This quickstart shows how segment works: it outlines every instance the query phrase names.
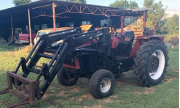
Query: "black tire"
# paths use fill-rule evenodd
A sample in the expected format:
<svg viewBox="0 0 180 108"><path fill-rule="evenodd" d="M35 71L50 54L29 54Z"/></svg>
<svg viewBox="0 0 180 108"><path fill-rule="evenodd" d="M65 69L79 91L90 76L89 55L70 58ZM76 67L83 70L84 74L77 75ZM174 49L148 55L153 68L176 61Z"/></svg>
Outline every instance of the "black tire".
<svg viewBox="0 0 180 108"><path fill-rule="evenodd" d="M93 96L94 97L98 99L101 98L110 96L112 94L115 84L115 79L113 74L109 70L103 69L99 69L101 70L96 71L92 76L90 79L89 84L90 91ZM108 89L105 90L107 90L106 92L102 92L100 85L101 86L102 86L101 82L105 80L108 80L108 82L112 82L111 83Z"/></svg>
<svg viewBox="0 0 180 108"><path fill-rule="evenodd" d="M76 84L78 80L78 78L79 77L68 74L68 72L66 68L63 68L61 72L60 70L57 74L57 78L59 83L64 86L72 86ZM69 79L68 77L69 75Z"/></svg>
<svg viewBox="0 0 180 108"><path fill-rule="evenodd" d="M136 56L134 60L135 64L134 63L134 68L137 78L138 83L142 86L150 87L150 86L154 85L159 84L162 80L166 71L166 69L168 65L168 52L166 47L163 42L157 39L153 39L151 40L150 40L140 47L141 48L137 51Z"/></svg>

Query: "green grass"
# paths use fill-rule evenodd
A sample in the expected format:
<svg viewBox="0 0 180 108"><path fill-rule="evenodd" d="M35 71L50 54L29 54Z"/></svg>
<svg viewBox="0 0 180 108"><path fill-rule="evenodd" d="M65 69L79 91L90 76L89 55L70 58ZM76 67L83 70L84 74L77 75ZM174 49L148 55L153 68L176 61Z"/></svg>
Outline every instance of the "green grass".
<svg viewBox="0 0 180 108"><path fill-rule="evenodd" d="M96 108L102 108L100 107L107 108L178 108L179 104L178 96L179 92L179 56L179 52L178 48L173 48L175 49L168 48L169 52L169 66L165 78L161 84L148 88L141 87L137 84L134 73L131 71L123 74L120 78L116 79L116 86L113 95L109 97L102 99L96 99L92 97L89 93L88 86L88 80L80 79L76 85L71 87L64 87L58 84L56 77L48 90L42 100L38 100L33 107L40 108L38 107L47 108L85 108L89 107ZM18 47L9 46L1 43L0 46L0 90L4 90L7 86L6 77L6 72L9 71L15 70L15 68L20 59L21 56L27 56L27 52L23 53L17 50ZM0 107L3 108L11 104L17 103L19 100L18 98L10 94L0 95ZM26 105L21 108L31 108L31 105ZM34 75L29 77L33 80ZM43 61L45 60L41 60L41 62Z"/></svg>

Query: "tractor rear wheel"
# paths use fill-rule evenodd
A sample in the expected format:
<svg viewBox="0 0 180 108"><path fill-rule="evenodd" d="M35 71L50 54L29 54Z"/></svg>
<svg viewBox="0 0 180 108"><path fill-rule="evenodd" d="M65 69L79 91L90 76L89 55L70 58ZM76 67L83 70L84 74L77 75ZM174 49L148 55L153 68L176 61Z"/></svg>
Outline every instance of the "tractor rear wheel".
<svg viewBox="0 0 180 108"><path fill-rule="evenodd" d="M59 83L64 86L71 86L75 85L78 80L78 77L77 76L73 76L71 73L72 70L69 70L65 68L62 69L62 70L57 73L57 78Z"/></svg>
<svg viewBox="0 0 180 108"><path fill-rule="evenodd" d="M137 78L138 82L141 86L145 86L149 87L153 85L159 84L162 80L166 71L166 69L168 65L168 52L166 47L162 42L162 41L155 39L151 40L150 40L140 47L140 48L137 52L137 54L134 60L135 64L134 63L134 68Z"/></svg>
<svg viewBox="0 0 180 108"><path fill-rule="evenodd" d="M92 76L90 79L89 84L90 91L93 96L93 97L97 98L101 98L110 96L112 94L115 84L115 79L113 74L109 70L103 69L99 69L101 70L96 71Z"/></svg>

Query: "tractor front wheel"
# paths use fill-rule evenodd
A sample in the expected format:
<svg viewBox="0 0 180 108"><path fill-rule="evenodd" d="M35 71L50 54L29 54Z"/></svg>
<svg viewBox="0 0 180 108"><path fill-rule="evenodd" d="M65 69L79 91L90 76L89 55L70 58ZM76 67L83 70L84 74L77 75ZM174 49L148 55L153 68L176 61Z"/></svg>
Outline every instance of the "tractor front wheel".
<svg viewBox="0 0 180 108"><path fill-rule="evenodd" d="M71 72L73 71L65 68L62 69L62 70L57 73L58 82L62 85L65 86L71 86L75 85L78 80L78 77L73 75L72 74Z"/></svg>
<svg viewBox="0 0 180 108"><path fill-rule="evenodd" d="M138 82L141 86L145 86L149 87L153 85L159 84L162 80L166 71L166 70L168 63L168 52L166 47L162 42L162 41L155 39L151 40L150 40L140 47L140 48L137 52L137 54L134 60L135 63L134 68L137 78Z"/></svg>
<svg viewBox="0 0 180 108"><path fill-rule="evenodd" d="M105 69L101 69L97 71L92 75L91 79L90 77L89 85L90 91L93 96L93 97L97 98L101 98L110 96L112 94L115 84L115 79L113 74L111 74L113 73Z"/></svg>

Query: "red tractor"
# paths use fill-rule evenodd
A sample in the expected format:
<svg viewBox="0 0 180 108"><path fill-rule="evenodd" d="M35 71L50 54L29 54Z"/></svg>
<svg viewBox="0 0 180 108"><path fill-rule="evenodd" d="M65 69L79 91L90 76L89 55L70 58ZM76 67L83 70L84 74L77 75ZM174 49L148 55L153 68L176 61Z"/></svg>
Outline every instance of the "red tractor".
<svg viewBox="0 0 180 108"><path fill-rule="evenodd" d="M90 31L82 32L81 28L77 28L60 31L43 35L34 46L26 59L22 57L15 71L7 73L8 79L8 88L0 93L2 94L10 92L26 97L24 101L14 106L16 106L29 103L29 104L33 104L36 99L41 99L52 82L56 75L60 84L66 86L71 86L75 84L78 80L78 78L82 77L90 79L89 82L89 88L92 95L96 98L101 98L105 97L110 96L114 89L115 85L115 77L124 72L130 70L134 70L136 74L138 83L142 86L146 86L149 87L158 84L162 81L168 65L168 52L166 47L164 44L164 38L159 36L147 35L134 37L134 32L130 31L118 33L113 31L111 16L112 13L117 16L146 16L147 10L117 10L107 11L108 26L104 27L94 30L90 29ZM50 63L44 63L39 69L36 65L41 57L45 58L50 59ZM30 72L37 74L37 78L33 81L26 79ZM22 67L23 72L22 76L16 75L20 67ZM39 79L44 76L44 81L41 87ZM61 43L53 44L61 40L63 41ZM144 24L145 27L145 21Z"/></svg>

